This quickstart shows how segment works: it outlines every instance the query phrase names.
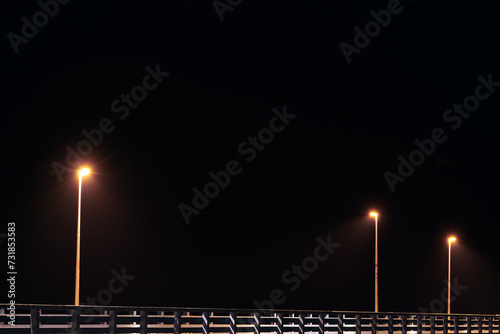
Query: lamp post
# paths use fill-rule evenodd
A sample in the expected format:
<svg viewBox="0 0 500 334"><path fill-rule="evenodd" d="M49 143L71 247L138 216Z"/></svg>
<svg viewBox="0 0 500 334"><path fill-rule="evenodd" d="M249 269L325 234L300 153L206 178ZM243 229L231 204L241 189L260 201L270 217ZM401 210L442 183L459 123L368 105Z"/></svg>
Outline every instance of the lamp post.
<svg viewBox="0 0 500 334"><path fill-rule="evenodd" d="M88 175L90 173L90 169L84 168L78 171L79 179L78 204L77 230L77 241L76 260L76 264L75 287L75 306L79 306L80 279L80 240L81 218L81 198L82 178L84 175Z"/></svg>
<svg viewBox="0 0 500 334"><path fill-rule="evenodd" d="M447 306L447 310L448 314L450 314L451 294L451 246L452 242L456 241L456 238L454 237L449 237L448 240L449 247L448 258L448 291Z"/></svg>
<svg viewBox="0 0 500 334"><path fill-rule="evenodd" d="M377 228L378 222L378 213L373 211L371 213L370 211L370 216L375 217L375 312L378 312L378 230L378 226Z"/></svg>

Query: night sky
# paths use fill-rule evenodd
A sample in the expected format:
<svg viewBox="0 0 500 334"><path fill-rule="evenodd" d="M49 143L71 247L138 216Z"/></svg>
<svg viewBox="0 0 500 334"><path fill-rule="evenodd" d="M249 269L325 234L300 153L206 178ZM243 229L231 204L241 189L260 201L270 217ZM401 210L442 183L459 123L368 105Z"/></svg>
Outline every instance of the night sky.
<svg viewBox="0 0 500 334"><path fill-rule="evenodd" d="M446 287L449 235L458 237L452 248L453 313L500 313L498 224L500 75L498 39L498 12L494 2L410 1L261 1L239 0L201 1L29 1L5 3L2 13L1 73L2 87L2 197L0 231L2 264L7 256L7 222L16 222L16 303L73 304L74 297L79 165L89 166L93 172L82 180L81 304L207 307L312 309L370 311L374 308L374 268L375 224L369 210L378 210L379 311L446 311L442 291ZM8 302L6 285L2 283L1 302ZM4 264L1 276L4 283L7 271Z"/></svg>

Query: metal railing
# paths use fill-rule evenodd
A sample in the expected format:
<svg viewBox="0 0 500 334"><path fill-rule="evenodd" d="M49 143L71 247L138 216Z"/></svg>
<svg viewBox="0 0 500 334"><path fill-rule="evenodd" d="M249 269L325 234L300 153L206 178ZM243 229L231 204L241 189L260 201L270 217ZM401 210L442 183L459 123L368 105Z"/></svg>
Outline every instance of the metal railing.
<svg viewBox="0 0 500 334"><path fill-rule="evenodd" d="M374 334L379 333L396 334L426 334L499 333L499 315L463 314L438 314L382 312L353 312L310 310L271 310L178 308L152 307L74 306L21 304L15 306L15 317L10 313L9 304L0 304L0 333L62 334L97 333L162 333L179 334L190 333L209 334L213 333L240 334L250 333L259 334L334 334ZM11 325L13 318L15 326Z"/></svg>

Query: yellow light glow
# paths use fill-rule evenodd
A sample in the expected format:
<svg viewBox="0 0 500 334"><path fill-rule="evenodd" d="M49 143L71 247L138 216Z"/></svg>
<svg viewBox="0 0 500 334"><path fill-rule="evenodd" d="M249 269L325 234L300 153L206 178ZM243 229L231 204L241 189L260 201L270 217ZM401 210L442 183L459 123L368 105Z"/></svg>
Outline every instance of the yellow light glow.
<svg viewBox="0 0 500 334"><path fill-rule="evenodd" d="M456 241L456 238L454 237L449 237L448 240L450 243Z"/></svg>
<svg viewBox="0 0 500 334"><path fill-rule="evenodd" d="M87 175L91 172L90 171L88 168L84 168L80 170L79 173L80 176Z"/></svg>
<svg viewBox="0 0 500 334"><path fill-rule="evenodd" d="M377 217L378 215L378 213L374 211L373 211L369 213L371 215L369 216Z"/></svg>

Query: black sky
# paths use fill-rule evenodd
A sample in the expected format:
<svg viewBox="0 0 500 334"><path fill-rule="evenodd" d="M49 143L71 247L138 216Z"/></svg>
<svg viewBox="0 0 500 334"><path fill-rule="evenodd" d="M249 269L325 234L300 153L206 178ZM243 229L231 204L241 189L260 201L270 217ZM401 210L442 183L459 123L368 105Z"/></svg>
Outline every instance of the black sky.
<svg viewBox="0 0 500 334"><path fill-rule="evenodd" d="M82 304L107 287L115 269L136 277L120 292L112 295L111 305L138 305L253 308L275 289L282 290L286 299L278 308L373 310L374 223L367 215L371 209L379 210L380 309L387 311L418 311L439 298L447 275L447 237L454 233L459 241L453 245L452 274L464 288L451 306L454 312L499 313L498 208L499 91L480 90L490 95L455 129L442 118L446 110L474 95L482 77L500 83L497 10L492 2L439 2L402 0L395 15L348 64L339 45L343 42L354 45L355 27L362 28L393 1L337 2L243 1L220 19L212 2L187 1L68 2L15 53L8 33L22 35L23 17L31 21L41 6L35 1L6 4L2 14L2 94L3 198L0 233L6 233L8 221L16 222L17 303L73 304L78 181L75 173L65 173L59 181L53 166L54 161L66 165L66 145L76 150L79 142L86 139L82 132L97 128L102 119L110 119L114 127L84 160L94 171L83 183L82 218ZM220 172L234 159L242 171L186 225L178 207L182 203L193 206L193 188L203 189L211 171ZM383 174L387 171L397 174L400 155L407 159L419 140L428 139L435 128L442 128L447 138L392 192ZM292 291L281 275L313 254L319 239L329 238L340 246ZM251 162L237 148L267 126L277 111L296 115ZM144 81L148 67L170 73L127 115L113 112L112 103ZM7 256L6 239L1 239L2 256Z"/></svg>

